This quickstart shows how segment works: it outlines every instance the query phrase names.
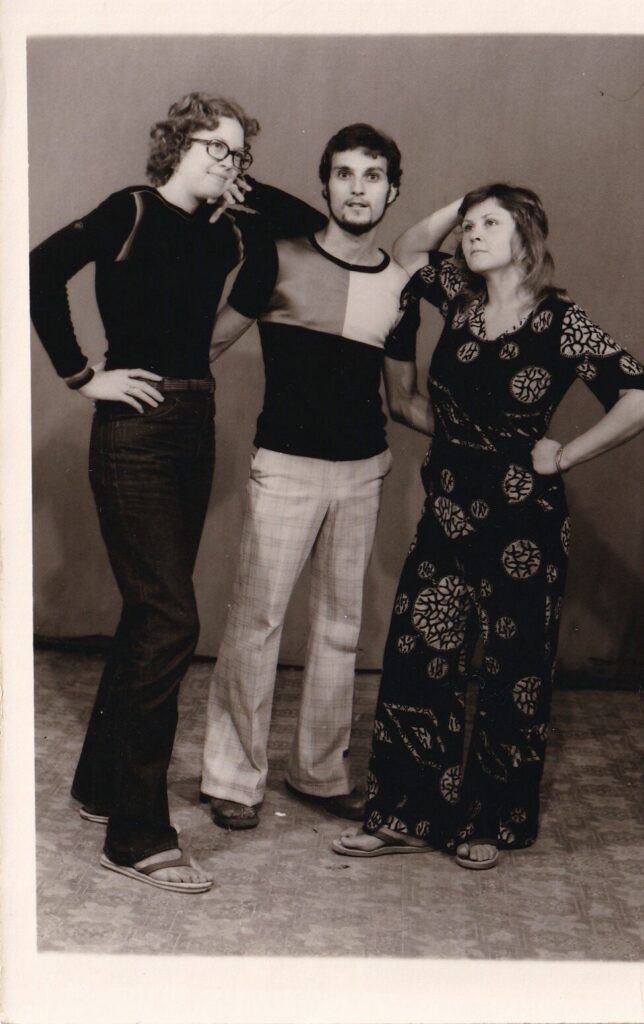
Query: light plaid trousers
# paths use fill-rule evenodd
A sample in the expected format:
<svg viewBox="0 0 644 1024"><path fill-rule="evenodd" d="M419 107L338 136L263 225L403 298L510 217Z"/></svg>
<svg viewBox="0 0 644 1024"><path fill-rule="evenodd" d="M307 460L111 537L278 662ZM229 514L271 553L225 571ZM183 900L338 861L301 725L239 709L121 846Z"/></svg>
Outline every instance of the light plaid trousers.
<svg viewBox="0 0 644 1024"><path fill-rule="evenodd" d="M307 557L311 554L311 586L309 604L309 633L299 712L287 773L288 782L303 792L326 797L351 791L349 749L356 651L361 620L364 577L372 550L383 483L392 461L389 450L366 460L332 462L259 449L252 460L238 569L217 664L210 683L201 790L206 794L250 805L262 802L268 768L267 749L280 639L288 602Z"/></svg>

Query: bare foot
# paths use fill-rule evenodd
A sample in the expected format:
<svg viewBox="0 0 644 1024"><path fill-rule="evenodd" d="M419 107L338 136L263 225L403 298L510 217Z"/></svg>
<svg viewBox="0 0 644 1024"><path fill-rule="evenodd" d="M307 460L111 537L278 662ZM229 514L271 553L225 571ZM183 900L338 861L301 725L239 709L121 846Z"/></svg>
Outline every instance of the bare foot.
<svg viewBox="0 0 644 1024"><path fill-rule="evenodd" d="M176 867L165 867L150 873L152 877L161 881L174 882L213 882L212 876L206 871L191 857L190 864ZM175 856L179 858L182 854L179 849L163 851L132 864L135 869L140 869L158 862L163 862Z"/></svg>
<svg viewBox="0 0 644 1024"><path fill-rule="evenodd" d="M482 865L486 863L496 862L498 855L498 848L493 844L474 842L469 843L465 842L458 845L456 852L457 857L462 861L468 861L473 863Z"/></svg>

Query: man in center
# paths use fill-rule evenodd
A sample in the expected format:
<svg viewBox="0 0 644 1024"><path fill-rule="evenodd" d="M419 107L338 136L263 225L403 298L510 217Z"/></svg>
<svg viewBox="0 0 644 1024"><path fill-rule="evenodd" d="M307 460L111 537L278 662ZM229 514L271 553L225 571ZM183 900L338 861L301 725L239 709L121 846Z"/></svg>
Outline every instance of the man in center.
<svg viewBox="0 0 644 1024"><path fill-rule="evenodd" d="M214 823L234 830L256 827L268 771L267 748L280 640L288 602L307 557L311 556L309 631L298 719L286 775L287 789L339 816L361 821L364 807L363 797L352 787L349 756L356 651L360 629L364 578L372 549L384 477L391 466L379 389L384 355L402 361L412 359L416 314L402 315L399 297L409 275L376 245L377 226L398 194L401 173L399 149L393 140L365 123L342 128L328 143L318 168L330 214L327 224L316 235L268 244L248 257L217 320L210 356L214 360L257 319L266 374L264 405L257 424L238 567L224 633L210 687L202 781L202 798L209 798Z"/></svg>

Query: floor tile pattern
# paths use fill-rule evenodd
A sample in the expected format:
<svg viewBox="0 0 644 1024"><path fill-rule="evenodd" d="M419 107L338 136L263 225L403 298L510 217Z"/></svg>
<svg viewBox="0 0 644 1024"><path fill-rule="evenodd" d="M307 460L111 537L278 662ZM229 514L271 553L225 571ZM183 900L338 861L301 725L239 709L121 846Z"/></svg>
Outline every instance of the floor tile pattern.
<svg viewBox="0 0 644 1024"><path fill-rule="evenodd" d="M644 954L642 870L641 699L635 692L557 691L543 791L542 831L538 843L528 850L502 854L498 868L488 872L461 871L446 854L355 860L335 856L329 846L347 824L299 801L284 790L282 778L295 717L301 672L285 668L279 672L270 745L271 771L259 828L241 833L230 833L211 824L207 805L197 803L206 696L211 664L194 662L182 686L179 730L169 779L171 813L192 853L215 873L216 887L206 895L190 896L162 892L111 873L98 866L104 829L82 820L68 790L102 664L100 656L39 650L36 654L37 858L38 933L40 950L149 954L421 957L637 960ZM378 682L375 673L357 676L352 754L356 779L364 777Z"/></svg>

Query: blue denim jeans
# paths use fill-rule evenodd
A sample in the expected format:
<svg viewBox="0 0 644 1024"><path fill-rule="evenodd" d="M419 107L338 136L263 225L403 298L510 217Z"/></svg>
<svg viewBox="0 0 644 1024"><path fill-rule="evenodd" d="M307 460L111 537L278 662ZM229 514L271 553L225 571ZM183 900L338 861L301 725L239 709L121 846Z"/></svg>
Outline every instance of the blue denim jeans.
<svg viewBox="0 0 644 1024"><path fill-rule="evenodd" d="M200 630L192 576L208 502L214 463L214 396L211 390L167 391L164 402L154 409L146 406L143 415L122 403L98 402L92 429L89 472L103 536L123 602L121 617L101 681L72 787L73 795L93 810L110 815L104 850L115 862L127 864L177 846L177 835L169 821L166 777L176 731L178 687L194 651Z"/></svg>

